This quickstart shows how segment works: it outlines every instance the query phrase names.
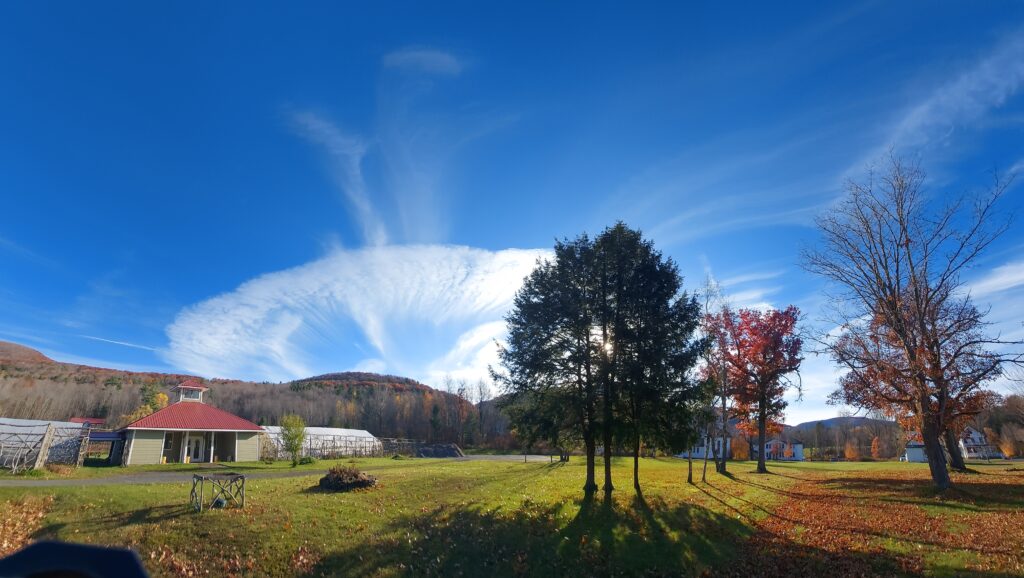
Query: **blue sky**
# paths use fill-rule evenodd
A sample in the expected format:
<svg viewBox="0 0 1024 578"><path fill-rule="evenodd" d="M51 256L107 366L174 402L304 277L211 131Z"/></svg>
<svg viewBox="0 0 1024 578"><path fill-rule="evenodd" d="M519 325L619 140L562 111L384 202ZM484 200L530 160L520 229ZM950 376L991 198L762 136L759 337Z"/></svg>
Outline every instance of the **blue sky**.
<svg viewBox="0 0 1024 578"><path fill-rule="evenodd" d="M836 8L809 2L716 6L519 3L487 7L474 3L376 3L372 6L123 5L102 10L81 3L4 5L0 24L0 337L38 348L56 359L96 365L275 381L354 368L408 375L438 386L444 374L473 379L483 374L503 329L501 319L520 280L557 237L595 232L619 219L641 229L679 263L691 289L713 274L737 306L799 305L812 325L821 319L823 285L798 267L799 250L816 239L810 222L842 193L842 184L889 150L920 159L937 202L986 185L994 168L1009 173L1024 166L1024 3L867 3ZM1024 311L1024 230L1018 224L993 248L968 280L1004 335L1020 334ZM790 423L836 414L823 400L836 379L829 361L808 356L803 374L804 400L790 407ZM1022 205L1020 185L1003 200L1006 211Z"/></svg>

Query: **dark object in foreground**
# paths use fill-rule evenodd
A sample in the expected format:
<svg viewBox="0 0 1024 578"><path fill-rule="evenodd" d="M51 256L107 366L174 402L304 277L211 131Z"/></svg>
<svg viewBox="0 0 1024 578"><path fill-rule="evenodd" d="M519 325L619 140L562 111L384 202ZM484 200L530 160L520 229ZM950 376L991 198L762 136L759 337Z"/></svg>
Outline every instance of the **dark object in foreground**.
<svg viewBox="0 0 1024 578"><path fill-rule="evenodd" d="M417 449L416 457L423 458L446 458L465 457L459 446L453 443L448 444L436 444L424 445Z"/></svg>
<svg viewBox="0 0 1024 578"><path fill-rule="evenodd" d="M200 512L205 509L223 508L230 504L240 507L245 507L245 476L237 473L220 473L216 474L193 474L192 487L190 494L190 504L193 510ZM210 491L206 492L208 484Z"/></svg>
<svg viewBox="0 0 1024 578"><path fill-rule="evenodd" d="M364 473L353 467L347 466L334 466L329 471L319 482L319 486L322 490L337 491L349 491L355 489L366 488L375 486L377 481L376 477Z"/></svg>
<svg viewBox="0 0 1024 578"><path fill-rule="evenodd" d="M135 552L129 549L65 543L52 541L41 541L32 544L0 560L0 576L14 578L54 577L77 578L147 578L148 576Z"/></svg>

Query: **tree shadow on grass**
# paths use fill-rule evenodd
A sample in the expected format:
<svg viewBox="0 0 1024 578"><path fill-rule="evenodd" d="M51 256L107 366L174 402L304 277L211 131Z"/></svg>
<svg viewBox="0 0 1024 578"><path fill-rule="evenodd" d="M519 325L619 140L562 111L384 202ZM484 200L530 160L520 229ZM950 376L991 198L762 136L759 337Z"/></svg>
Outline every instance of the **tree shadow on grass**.
<svg viewBox="0 0 1024 578"><path fill-rule="evenodd" d="M967 480L958 480L951 489L940 492L936 490L930 479L847 477L833 479L821 483L840 491L874 494L879 500L936 505L935 498L941 499L943 505L955 508L958 502L978 507L964 507L971 510L986 509L1004 510L1008 507L1017 508L1024 508L1024 478L1019 484L1007 483L988 483L982 478L972 477Z"/></svg>
<svg viewBox="0 0 1024 578"><path fill-rule="evenodd" d="M599 576L622 575L675 576L722 572L729 576L735 560L749 561L748 575L789 575L791 570L800 570L795 575L855 574L811 571L835 568L868 569L867 575L881 575L900 567L897 560L884 554L838 554L785 542L751 550L745 543L756 529L731 511L720 513L694 504L666 504L662 499L638 496L629 504L589 497L566 506L525 503L513 511L470 504L459 507L440 507L418 515L400 517L371 539L341 551L324 554L305 576L366 575L383 574L443 576Z"/></svg>
<svg viewBox="0 0 1024 578"><path fill-rule="evenodd" d="M648 501L640 497L630 505L591 497L577 502L575 516L568 512L573 506L533 504L527 501L513 511L470 504L459 507L440 507L418 515L397 518L375 539L323 557L307 576L366 575L380 572L416 575L478 575L483 576L544 575L548 576L625 574L686 575L699 573L708 565L722 562L736 552L736 543L753 531L741 521L698 506L683 504L669 506L659 499Z"/></svg>
<svg viewBox="0 0 1024 578"><path fill-rule="evenodd" d="M160 524L187 515L197 515L191 508L185 505L166 505L138 509L133 511L113 513L106 515L88 519L75 525L76 529L91 534L97 534L101 535L124 527L148 524ZM61 530L69 525L62 522L55 522L44 525L33 534L33 540L48 539L57 539Z"/></svg>

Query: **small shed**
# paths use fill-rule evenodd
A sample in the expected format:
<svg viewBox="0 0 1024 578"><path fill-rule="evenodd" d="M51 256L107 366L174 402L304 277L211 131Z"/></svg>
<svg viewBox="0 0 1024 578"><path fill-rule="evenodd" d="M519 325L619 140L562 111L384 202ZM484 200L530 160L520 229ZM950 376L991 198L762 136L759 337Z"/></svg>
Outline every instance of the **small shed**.
<svg viewBox="0 0 1024 578"><path fill-rule="evenodd" d="M125 465L194 462L258 461L259 457L259 435L263 430L255 423L204 403L202 397L208 388L195 380L188 380L172 389L179 393L178 401L126 426L126 445L124 461Z"/></svg>
<svg viewBox="0 0 1024 578"><path fill-rule="evenodd" d="M923 443L917 442L908 442L903 456L901 456L901 461L920 463L926 463L928 462Z"/></svg>

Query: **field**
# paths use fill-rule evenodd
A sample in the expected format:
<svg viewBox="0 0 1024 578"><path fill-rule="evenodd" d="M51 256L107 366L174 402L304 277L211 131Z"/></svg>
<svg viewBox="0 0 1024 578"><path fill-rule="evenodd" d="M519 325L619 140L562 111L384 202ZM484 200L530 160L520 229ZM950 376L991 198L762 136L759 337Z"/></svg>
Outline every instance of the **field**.
<svg viewBox="0 0 1024 578"><path fill-rule="evenodd" d="M296 477L250 479L247 507L194 514L187 510L188 486L183 482L142 484L116 483L75 487L0 487L0 552L9 552L31 539L47 538L134 547L153 576L239 575L270 576L527 575L919 575L1019 575L1024 572L1024 467L1019 463L971 464L975 473L954 475L957 489L938 496L930 489L926 465L895 463L775 463L769 476L753 474L753 463L732 463L728 478L709 472L707 483L700 483L699 463L695 463L695 486L685 484L686 464L682 460L646 459L641 463L642 498L631 489L629 461L616 462L617 489L611 502L582 500L583 467L578 457L568 464L502 461L356 459L355 465L380 478L379 488L344 494L325 494L312 489L328 463L321 462ZM90 482L101 476L142 476L145 472L131 468L86 470L78 475ZM251 464L246 471L284 471L282 465Z"/></svg>

